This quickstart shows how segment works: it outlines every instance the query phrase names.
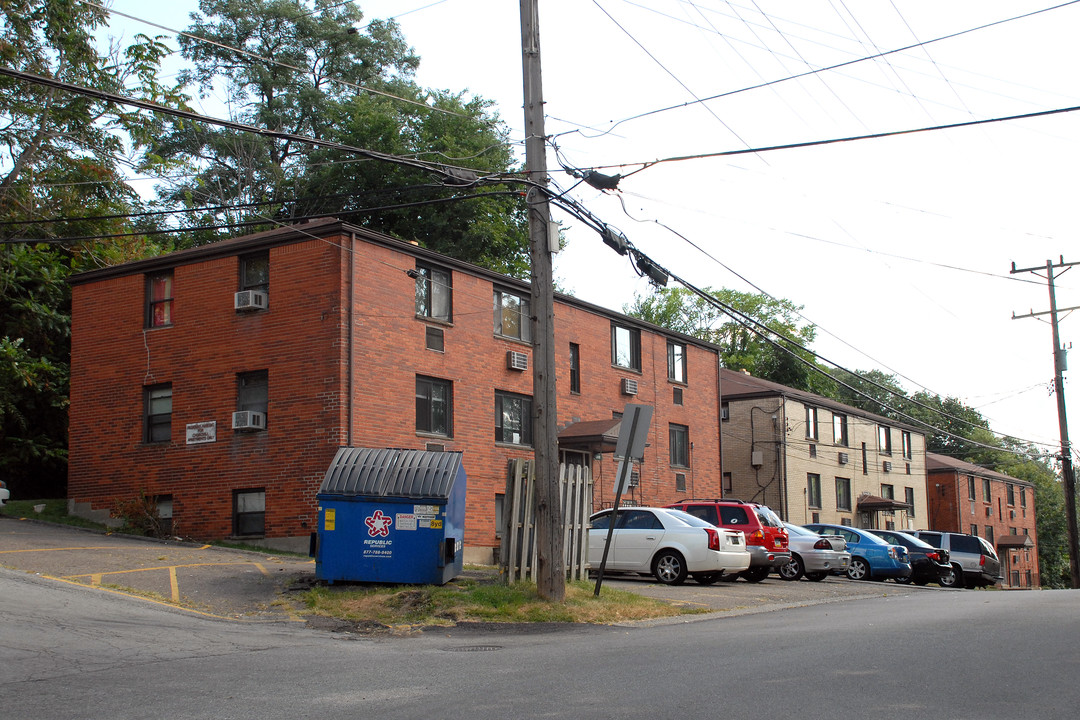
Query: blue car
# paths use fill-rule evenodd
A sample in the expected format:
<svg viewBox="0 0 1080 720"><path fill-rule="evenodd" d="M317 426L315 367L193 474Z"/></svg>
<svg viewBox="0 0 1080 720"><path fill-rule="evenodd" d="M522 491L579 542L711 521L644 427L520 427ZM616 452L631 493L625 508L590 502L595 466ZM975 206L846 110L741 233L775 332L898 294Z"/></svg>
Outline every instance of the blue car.
<svg viewBox="0 0 1080 720"><path fill-rule="evenodd" d="M839 525L813 523L803 526L821 535L839 535L845 539L851 559L847 569L847 576L854 580L882 580L888 578L906 578L911 576L912 569L906 547L891 544L865 530Z"/></svg>

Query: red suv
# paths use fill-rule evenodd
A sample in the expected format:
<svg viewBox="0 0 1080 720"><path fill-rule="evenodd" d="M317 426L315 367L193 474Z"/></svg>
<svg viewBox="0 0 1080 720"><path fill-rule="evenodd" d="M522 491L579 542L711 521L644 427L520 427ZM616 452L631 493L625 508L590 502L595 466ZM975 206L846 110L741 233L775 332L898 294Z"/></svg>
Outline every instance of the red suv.
<svg viewBox="0 0 1080 720"><path fill-rule="evenodd" d="M745 536L746 547L751 554L750 568L738 574L750 582L759 582L781 566L790 562L788 535L779 516L767 506L733 499L685 499L667 506L684 511L720 527L742 531Z"/></svg>

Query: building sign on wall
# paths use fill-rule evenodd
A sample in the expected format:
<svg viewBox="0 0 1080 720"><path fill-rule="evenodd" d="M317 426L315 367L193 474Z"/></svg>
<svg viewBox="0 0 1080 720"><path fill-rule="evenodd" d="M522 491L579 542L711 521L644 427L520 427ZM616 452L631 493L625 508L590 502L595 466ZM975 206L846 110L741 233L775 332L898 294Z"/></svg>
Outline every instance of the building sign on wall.
<svg viewBox="0 0 1080 720"><path fill-rule="evenodd" d="M186 425L186 444L192 444L212 443L216 441L216 421L205 421L207 422L190 423Z"/></svg>

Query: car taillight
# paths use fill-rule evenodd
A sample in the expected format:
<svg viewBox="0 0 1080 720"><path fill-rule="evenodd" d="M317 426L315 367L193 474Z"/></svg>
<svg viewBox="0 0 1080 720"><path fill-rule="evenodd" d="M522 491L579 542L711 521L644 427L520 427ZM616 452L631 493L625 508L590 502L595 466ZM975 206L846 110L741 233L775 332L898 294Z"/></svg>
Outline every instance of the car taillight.
<svg viewBox="0 0 1080 720"><path fill-rule="evenodd" d="M936 562L940 562L941 558L937 552L930 552L926 554L929 559Z"/></svg>
<svg viewBox="0 0 1080 720"><path fill-rule="evenodd" d="M718 531L713 529L704 528L708 535L708 546L709 550L720 551L720 540Z"/></svg>
<svg viewBox="0 0 1080 720"><path fill-rule="evenodd" d="M986 562L986 556L981 554L980 559L980 566L985 566Z"/></svg>
<svg viewBox="0 0 1080 720"><path fill-rule="evenodd" d="M832 548L831 544L826 539L822 538L814 544L813 548L821 550L828 550Z"/></svg>
<svg viewBox="0 0 1080 720"><path fill-rule="evenodd" d="M754 532L746 536L748 545L764 545L764 533L760 530L755 530Z"/></svg>

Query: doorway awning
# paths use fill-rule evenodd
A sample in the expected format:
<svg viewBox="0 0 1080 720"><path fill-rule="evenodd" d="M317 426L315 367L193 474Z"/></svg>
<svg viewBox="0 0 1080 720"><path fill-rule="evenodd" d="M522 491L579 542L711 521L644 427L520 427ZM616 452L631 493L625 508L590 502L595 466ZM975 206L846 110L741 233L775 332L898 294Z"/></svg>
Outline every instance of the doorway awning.
<svg viewBox="0 0 1080 720"><path fill-rule="evenodd" d="M857 507L859 511L871 512L878 511L890 511L912 509L912 505L894 499L868 494L860 497L857 502Z"/></svg>
<svg viewBox="0 0 1080 720"><path fill-rule="evenodd" d="M996 544L999 549L1029 549L1034 547L1034 544L1028 535L1010 535L998 536Z"/></svg>
<svg viewBox="0 0 1080 720"><path fill-rule="evenodd" d="M583 421L576 422L568 426L557 434L559 450L575 450L591 452L614 452L616 447L621 426L621 418L614 419Z"/></svg>

